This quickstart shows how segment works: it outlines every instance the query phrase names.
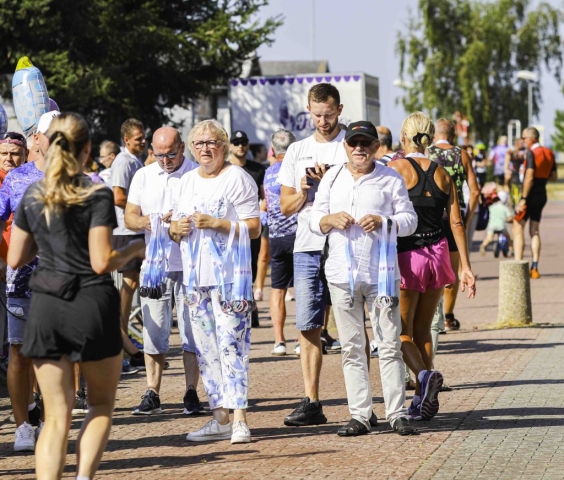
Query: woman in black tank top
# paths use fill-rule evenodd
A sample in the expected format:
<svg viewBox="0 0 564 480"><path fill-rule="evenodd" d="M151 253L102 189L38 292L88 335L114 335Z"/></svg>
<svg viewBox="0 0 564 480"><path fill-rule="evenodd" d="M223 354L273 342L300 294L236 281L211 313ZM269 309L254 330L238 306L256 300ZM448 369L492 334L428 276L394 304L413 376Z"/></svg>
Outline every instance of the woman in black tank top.
<svg viewBox="0 0 564 480"><path fill-rule="evenodd" d="M431 334L431 326L436 309L443 293L444 286L454 282L455 276L451 266L447 242L443 228L443 215L447 214L461 255L462 271L460 278L463 292L468 286L470 298L475 295L475 280L470 267L466 243L466 237L455 188L447 171L437 164L428 160L424 154L434 135L434 127L429 117L419 111L407 117L402 127L401 138L406 158L391 162L387 165L399 172L405 180L410 199L418 216L418 228L412 236L398 238L398 260L401 276L400 308L402 319L402 352L407 365L417 376L416 390L409 412L413 420L427 420L433 417L439 410L438 394L442 386L443 380L441 373L433 369L433 344Z"/></svg>

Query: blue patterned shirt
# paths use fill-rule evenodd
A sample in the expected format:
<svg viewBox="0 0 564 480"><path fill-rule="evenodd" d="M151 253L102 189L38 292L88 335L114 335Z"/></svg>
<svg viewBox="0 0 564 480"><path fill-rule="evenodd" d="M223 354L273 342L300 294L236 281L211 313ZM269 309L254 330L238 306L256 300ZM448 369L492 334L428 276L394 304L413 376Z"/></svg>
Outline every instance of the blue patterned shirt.
<svg viewBox="0 0 564 480"><path fill-rule="evenodd" d="M44 173L35 166L35 162L29 162L9 172L6 177L0 189L0 218L5 221L15 212L23 197L25 192L30 185L44 178ZM31 274L37 265L38 261L37 256L32 262L15 270L11 269L8 265L6 282L7 284L7 297L12 298L30 298L31 294L28 285Z"/></svg>
<svg viewBox="0 0 564 480"><path fill-rule="evenodd" d="M295 234L297 229L297 213L288 217L281 213L280 204L280 197L281 185L278 181L278 176L283 162L276 162L266 170L264 181L264 190L266 201L268 217L269 235L270 238L277 238Z"/></svg>

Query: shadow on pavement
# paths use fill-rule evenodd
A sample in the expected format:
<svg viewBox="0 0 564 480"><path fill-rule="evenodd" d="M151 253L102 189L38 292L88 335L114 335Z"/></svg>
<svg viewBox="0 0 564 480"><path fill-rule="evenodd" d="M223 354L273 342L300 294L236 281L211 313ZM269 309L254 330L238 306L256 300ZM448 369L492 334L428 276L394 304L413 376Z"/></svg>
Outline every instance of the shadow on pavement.
<svg viewBox="0 0 564 480"><path fill-rule="evenodd" d="M524 380L498 381L485 382L483 383L472 383L460 385L450 385L453 389L458 390L482 388L506 387L511 386L534 385L547 385L564 384L564 379L528 379ZM564 411L562 409L560 414L564 415Z"/></svg>
<svg viewBox="0 0 564 480"><path fill-rule="evenodd" d="M495 339L479 339L475 340L464 340L439 343L438 352L448 354L459 354L484 353L494 351L516 349L514 350L535 349L542 349L560 346L560 343L554 343L534 344L534 338L528 341L532 343L497 343L501 341Z"/></svg>

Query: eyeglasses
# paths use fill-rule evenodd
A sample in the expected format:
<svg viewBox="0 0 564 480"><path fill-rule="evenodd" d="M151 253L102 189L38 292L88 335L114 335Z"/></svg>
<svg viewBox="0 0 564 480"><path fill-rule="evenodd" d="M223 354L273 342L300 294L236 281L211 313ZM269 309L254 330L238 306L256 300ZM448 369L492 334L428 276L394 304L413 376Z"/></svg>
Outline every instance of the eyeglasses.
<svg viewBox="0 0 564 480"><path fill-rule="evenodd" d="M164 159L165 157L169 159L173 159L176 157L180 150L177 150L177 151L173 153L161 154L155 154L154 152L154 157L159 161Z"/></svg>
<svg viewBox="0 0 564 480"><path fill-rule="evenodd" d="M237 146L246 146L250 143L248 141L242 140L235 140L231 142L232 145Z"/></svg>
<svg viewBox="0 0 564 480"><path fill-rule="evenodd" d="M346 140L346 142L350 147L355 148L359 145L365 148L367 148L371 146L374 142L369 140L355 140L357 141L351 140Z"/></svg>
<svg viewBox="0 0 564 480"><path fill-rule="evenodd" d="M206 141L193 141L192 143L193 147L197 150L201 150L204 146L204 145L209 149L215 149L223 142L220 140L210 140Z"/></svg>

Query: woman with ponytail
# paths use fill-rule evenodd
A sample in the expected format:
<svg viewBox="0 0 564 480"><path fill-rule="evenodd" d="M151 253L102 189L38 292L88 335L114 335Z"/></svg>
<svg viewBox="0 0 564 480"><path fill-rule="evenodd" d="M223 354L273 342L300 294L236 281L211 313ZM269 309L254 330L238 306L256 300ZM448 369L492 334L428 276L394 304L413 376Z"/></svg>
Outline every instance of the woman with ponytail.
<svg viewBox="0 0 564 480"><path fill-rule="evenodd" d="M457 195L451 177L443 167L427 159L425 152L434 137L434 126L430 118L422 112L416 112L409 115L403 122L400 139L405 153L405 159L396 160L387 164L403 176L412 202L418 217L418 227L413 235L398 238L398 260L401 276L400 308L402 319L402 332L401 336L403 357L407 365L417 376L416 390L409 412L414 420L430 420L439 410L438 394L443 382L441 373L433 369L433 351L431 333L431 324L445 285L451 284L456 280L450 261L448 244L443 227L443 214L446 210L461 256L462 270L460 278L462 292L468 287L468 297L475 297L475 279L470 267L464 225L460 213Z"/></svg>
<svg viewBox="0 0 564 480"><path fill-rule="evenodd" d="M72 409L75 401L73 363L78 362L87 385L89 409L77 440L78 479L92 478L98 466L109 436L116 391L121 369L121 342L119 311L119 296L109 273L128 261L144 255L144 241L135 241L118 251L111 249L111 237L116 220L111 191L101 185L95 186L83 172L83 167L90 154L91 146L88 126L82 117L73 113L64 113L52 120L47 136L50 140L44 179L34 184L27 189L15 215L8 263L13 269L25 264L38 255L40 263L30 279L30 287L33 292L25 332L22 354L31 358L42 394L45 411L45 422L36 445L36 474L39 479L61 478L65 462Z"/></svg>

